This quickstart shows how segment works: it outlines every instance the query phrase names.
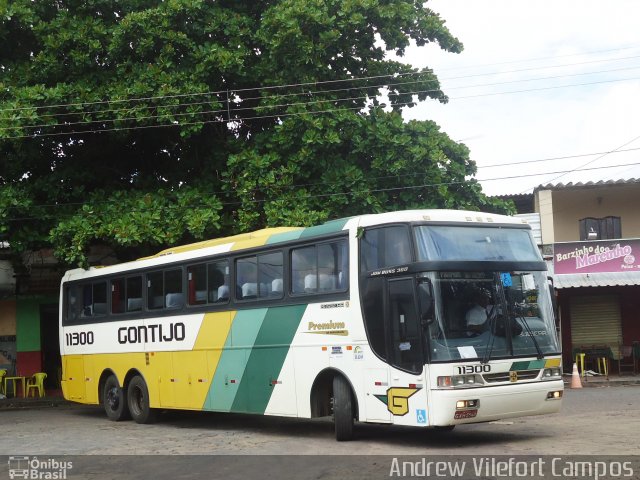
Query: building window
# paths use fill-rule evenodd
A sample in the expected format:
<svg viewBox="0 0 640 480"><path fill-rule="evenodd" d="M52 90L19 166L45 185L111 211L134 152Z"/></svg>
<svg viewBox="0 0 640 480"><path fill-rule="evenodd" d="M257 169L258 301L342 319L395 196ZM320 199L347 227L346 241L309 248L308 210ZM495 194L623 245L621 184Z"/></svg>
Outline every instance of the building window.
<svg viewBox="0 0 640 480"><path fill-rule="evenodd" d="M617 239L621 238L621 221L620 217L610 216L602 218L587 217L579 220L580 241L591 240L598 240Z"/></svg>

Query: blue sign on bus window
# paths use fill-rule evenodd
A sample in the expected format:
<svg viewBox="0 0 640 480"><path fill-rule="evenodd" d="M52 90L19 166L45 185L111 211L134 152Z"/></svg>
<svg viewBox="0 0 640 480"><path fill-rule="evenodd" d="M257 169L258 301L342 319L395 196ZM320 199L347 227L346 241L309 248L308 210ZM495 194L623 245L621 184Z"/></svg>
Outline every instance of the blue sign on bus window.
<svg viewBox="0 0 640 480"><path fill-rule="evenodd" d="M511 274L509 273L501 273L501 280L504 287L510 287L513 285L512 280Z"/></svg>

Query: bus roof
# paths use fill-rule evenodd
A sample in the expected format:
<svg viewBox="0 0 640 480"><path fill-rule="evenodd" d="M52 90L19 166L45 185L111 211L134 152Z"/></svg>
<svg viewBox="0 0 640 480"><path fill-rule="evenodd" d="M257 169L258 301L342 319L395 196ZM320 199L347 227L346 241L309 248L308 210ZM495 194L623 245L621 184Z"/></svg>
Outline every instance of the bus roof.
<svg viewBox="0 0 640 480"><path fill-rule="evenodd" d="M434 209L432 210L412 210L363 215L333 220L311 227L285 227L267 228L251 232L179 246L167 248L154 255L137 259L142 260L154 258L206 248L228 244L233 244L231 250L239 250L301 238L333 233L343 230L350 220L354 221L360 226L409 221L459 222L470 223L492 223L523 224L522 220L512 217L502 215L478 212L455 210Z"/></svg>
<svg viewBox="0 0 640 480"><path fill-rule="evenodd" d="M336 233L349 228L407 222L444 222L454 224L527 224L523 219L502 215L471 211L436 209L428 210L408 210L364 215L331 220L319 225L310 227L286 227L268 228L246 233L167 248L154 255L137 259L135 263L140 262L139 267L157 265L185 259L247 249L260 246ZM131 268L131 261L106 267L92 267L89 271L95 274L113 273ZM67 272L65 280L84 275L88 270L75 269Z"/></svg>

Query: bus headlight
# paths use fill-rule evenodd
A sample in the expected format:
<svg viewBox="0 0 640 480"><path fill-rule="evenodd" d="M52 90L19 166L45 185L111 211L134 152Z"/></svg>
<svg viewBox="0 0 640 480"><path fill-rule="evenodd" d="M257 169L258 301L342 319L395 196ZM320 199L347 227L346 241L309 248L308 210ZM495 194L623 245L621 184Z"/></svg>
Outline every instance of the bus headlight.
<svg viewBox="0 0 640 480"><path fill-rule="evenodd" d="M555 367L551 368L544 368L542 378L543 380L548 379L546 380L553 379L557 379L562 377L562 371L561 367Z"/></svg>
<svg viewBox="0 0 640 480"><path fill-rule="evenodd" d="M459 375L457 376L439 376L437 379L437 383L438 387L445 388L458 388L473 387L478 386L483 384L483 383L480 377L476 375Z"/></svg>
<svg viewBox="0 0 640 480"><path fill-rule="evenodd" d="M547 400L558 400L562 399L563 393L563 391L552 391L547 393Z"/></svg>
<svg viewBox="0 0 640 480"><path fill-rule="evenodd" d="M473 400L458 400L456 403L456 409L459 410L474 409L478 409L479 407L479 402L478 398Z"/></svg>

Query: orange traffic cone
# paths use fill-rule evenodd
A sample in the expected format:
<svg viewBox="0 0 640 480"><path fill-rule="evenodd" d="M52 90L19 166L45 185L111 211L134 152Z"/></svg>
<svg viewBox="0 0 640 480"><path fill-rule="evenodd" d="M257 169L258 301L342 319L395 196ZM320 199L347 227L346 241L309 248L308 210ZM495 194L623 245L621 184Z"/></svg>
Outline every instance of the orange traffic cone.
<svg viewBox="0 0 640 480"><path fill-rule="evenodd" d="M576 389L583 388L578 370L577 364L575 363L574 362L573 367L570 389Z"/></svg>

